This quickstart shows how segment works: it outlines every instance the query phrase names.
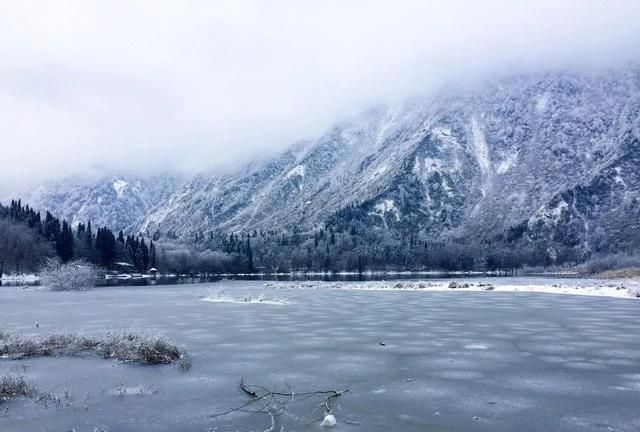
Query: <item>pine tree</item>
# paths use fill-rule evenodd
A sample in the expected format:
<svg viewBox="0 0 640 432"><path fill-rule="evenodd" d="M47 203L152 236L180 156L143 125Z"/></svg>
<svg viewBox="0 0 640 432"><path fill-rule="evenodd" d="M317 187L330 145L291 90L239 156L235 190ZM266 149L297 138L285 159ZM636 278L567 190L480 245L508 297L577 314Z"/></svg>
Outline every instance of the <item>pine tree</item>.
<svg viewBox="0 0 640 432"><path fill-rule="evenodd" d="M248 265L248 269L250 273L254 271L253 255L251 245L250 238L248 235L247 240L246 250Z"/></svg>
<svg viewBox="0 0 640 432"><path fill-rule="evenodd" d="M149 267L149 250L143 238L140 243L140 262L141 266L140 269L141 272L146 272Z"/></svg>
<svg viewBox="0 0 640 432"><path fill-rule="evenodd" d="M90 257L94 256L93 255L93 238L91 222L90 220L87 225L85 239L85 247L87 250Z"/></svg>
<svg viewBox="0 0 640 432"><path fill-rule="evenodd" d="M153 240L150 242L149 255L150 267L153 268L157 268L156 259L156 249Z"/></svg>
<svg viewBox="0 0 640 432"><path fill-rule="evenodd" d="M74 238L72 230L68 223L63 219L62 228L60 234L56 240L56 250L59 256L63 262L68 262L72 260L74 256Z"/></svg>

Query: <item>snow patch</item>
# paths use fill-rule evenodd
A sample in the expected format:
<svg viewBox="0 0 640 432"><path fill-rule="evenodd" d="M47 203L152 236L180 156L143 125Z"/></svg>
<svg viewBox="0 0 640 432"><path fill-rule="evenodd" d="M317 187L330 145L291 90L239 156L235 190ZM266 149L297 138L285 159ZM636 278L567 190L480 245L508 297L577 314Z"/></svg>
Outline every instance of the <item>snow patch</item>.
<svg viewBox="0 0 640 432"><path fill-rule="evenodd" d="M215 290L206 294L201 298L203 301L215 303L227 303L246 304L255 303L275 305L285 305L289 303L286 299L274 298L267 296L263 294L255 295L249 293L238 297L234 297L227 295L223 290Z"/></svg>
<svg viewBox="0 0 640 432"><path fill-rule="evenodd" d="M535 105L535 109L537 113L542 113L546 111L548 107L549 103L550 96L548 92L545 93L541 95L539 95L536 99Z"/></svg>
<svg viewBox="0 0 640 432"><path fill-rule="evenodd" d="M35 282L39 280L38 276L34 274L11 274L3 273L0 280L5 281L17 282L26 283L31 283Z"/></svg>
<svg viewBox="0 0 640 432"><path fill-rule="evenodd" d="M615 168L616 174L614 177L614 180L616 184L619 184L626 188L627 185L626 184L621 175L621 170L620 166Z"/></svg>
<svg viewBox="0 0 640 432"><path fill-rule="evenodd" d="M397 105L390 108L386 115L385 119L383 121L379 126L378 132L375 139L376 145L379 145L385 141L389 131L392 131L396 125L396 120L400 112L400 105Z"/></svg>
<svg viewBox="0 0 640 432"><path fill-rule="evenodd" d="M386 199L381 202L375 205L374 209L376 210L376 213L383 215L388 212L393 213L397 221L401 220L400 219L399 212L395 205L395 201L390 199Z"/></svg>
<svg viewBox="0 0 640 432"><path fill-rule="evenodd" d="M286 174L285 178L289 178L295 176L305 177L305 165L298 165L292 169Z"/></svg>
<svg viewBox="0 0 640 432"><path fill-rule="evenodd" d="M458 147L459 144L452 132L450 128L439 126L433 128L431 132L434 137L438 138L441 142L453 145Z"/></svg>
<svg viewBox="0 0 640 432"><path fill-rule="evenodd" d="M484 175L487 174L491 171L491 162L489 156L489 151L485 135L476 118L472 117L471 121L472 137L472 143L476 158L477 161Z"/></svg>
<svg viewBox="0 0 640 432"><path fill-rule="evenodd" d="M451 289L449 280L427 281L414 280L408 281L381 281L351 282L341 281L271 282L264 284L265 288L277 290L281 289L342 290L367 291L398 291L439 292L443 291L460 293L477 292L484 292L486 296L498 292L525 292L609 297L633 299L640 298L640 284L628 281L623 281L616 283L594 280L549 280L545 281L528 279L506 278L501 280L492 279L471 281L457 280L456 284L465 288L463 289ZM484 350L490 348L483 344L475 343L465 346L466 349Z"/></svg>
<svg viewBox="0 0 640 432"><path fill-rule="evenodd" d="M447 172L445 162L440 159L426 157L423 159L416 157L414 165L412 172L416 175L424 178L428 178L433 174L437 172Z"/></svg>
<svg viewBox="0 0 640 432"><path fill-rule="evenodd" d="M554 221L558 220L566 208L570 207L566 201L562 200L555 207L551 208L548 206L544 206L539 209L534 215L531 219L530 224L538 220Z"/></svg>
<svg viewBox="0 0 640 432"><path fill-rule="evenodd" d="M330 414L329 414L325 416L321 424L321 426L326 427L332 427L336 425L336 420L334 416Z"/></svg>
<svg viewBox="0 0 640 432"><path fill-rule="evenodd" d="M128 184L129 183L123 180L119 179L114 181L112 185L115 192L116 192L117 196L118 199L122 199L124 195L124 192Z"/></svg>
<svg viewBox="0 0 640 432"><path fill-rule="evenodd" d="M381 166L375 170L374 175L374 177L377 177L385 173L388 169L388 165L383 165Z"/></svg>
<svg viewBox="0 0 640 432"><path fill-rule="evenodd" d="M517 159L518 155L515 151L505 156L498 164L495 171L499 174L504 174L510 170L511 168L515 166Z"/></svg>

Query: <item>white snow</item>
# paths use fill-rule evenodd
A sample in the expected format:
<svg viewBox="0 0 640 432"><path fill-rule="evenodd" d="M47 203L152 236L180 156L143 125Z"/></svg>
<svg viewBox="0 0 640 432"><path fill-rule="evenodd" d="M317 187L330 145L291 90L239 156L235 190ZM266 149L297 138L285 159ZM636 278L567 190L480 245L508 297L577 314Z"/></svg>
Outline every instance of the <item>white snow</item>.
<svg viewBox="0 0 640 432"><path fill-rule="evenodd" d="M285 178L289 178L295 176L305 177L305 165L298 165L292 169L286 174Z"/></svg>
<svg viewBox="0 0 640 432"><path fill-rule="evenodd" d="M436 172L441 172L445 171L445 167L444 163L441 159L437 159L429 157L424 157L424 164L420 174L424 176L428 176ZM419 161L417 161L414 173L416 169L420 169Z"/></svg>
<svg viewBox="0 0 640 432"><path fill-rule="evenodd" d="M401 109L401 105L395 105L390 107L383 121L379 125L378 132L376 136L375 141L376 145L379 145L385 141L388 135L388 132L393 130L396 125L396 120L399 114Z"/></svg>
<svg viewBox="0 0 640 432"><path fill-rule="evenodd" d="M383 291L411 291L434 292L442 291L457 292L476 292L485 291L487 295L497 292L530 292L550 294L560 294L626 298L633 299L640 295L640 282L629 280L607 281L603 280L575 279L510 278L493 278L487 279L482 278L473 280L455 279L457 288L450 288L451 280L414 280L347 282L341 281L333 282L319 281L297 282L272 282L265 284L265 288L276 289L319 289L342 290ZM467 349L484 349L476 346Z"/></svg>
<svg viewBox="0 0 640 432"><path fill-rule="evenodd" d="M336 420L334 416L330 414L329 414L325 416L321 424L321 426L326 427L332 427L336 425Z"/></svg>
<svg viewBox="0 0 640 432"><path fill-rule="evenodd" d="M34 274L8 274L4 273L0 279L0 280L5 281L30 283L35 282L39 280L38 276Z"/></svg>
<svg viewBox="0 0 640 432"><path fill-rule="evenodd" d="M431 131L432 135L439 139L442 142L448 144L452 146L459 146L459 143L453 134L450 128L439 126L435 126Z"/></svg>
<svg viewBox="0 0 640 432"><path fill-rule="evenodd" d="M537 220L543 219L544 220L556 220L562 215L563 211L569 207L566 201L562 200L553 209L548 206L544 206L537 210L530 220L530 224L534 223Z"/></svg>
<svg viewBox="0 0 640 432"><path fill-rule="evenodd" d="M626 184L621 175L621 170L620 166L615 168L616 174L614 177L614 180L616 183L621 185L626 188L627 185Z"/></svg>
<svg viewBox="0 0 640 432"><path fill-rule="evenodd" d="M517 156L518 156L516 152L511 152L506 155L498 164L495 171L499 174L504 174L510 170L511 168L515 166L517 160Z"/></svg>
<svg viewBox="0 0 640 432"><path fill-rule="evenodd" d="M378 214L383 215L387 212L392 212L395 216L396 220L399 220L400 218L398 209L396 208L394 200L389 199L385 199L379 203L374 206L374 208Z"/></svg>
<svg viewBox="0 0 640 432"><path fill-rule="evenodd" d="M375 177L377 177L383 174L387 171L389 167L385 164L386 165L381 165L380 167L376 169L373 175Z"/></svg>
<svg viewBox="0 0 640 432"><path fill-rule="evenodd" d="M548 107L550 96L548 92L545 93L541 95L539 95L536 99L535 105L535 109L537 113L542 113L546 111Z"/></svg>
<svg viewBox="0 0 640 432"><path fill-rule="evenodd" d="M476 158L483 174L488 174L491 169L491 162L489 156L489 151L485 135L476 118L472 117L471 121L472 137L472 143Z"/></svg>
<svg viewBox="0 0 640 432"><path fill-rule="evenodd" d="M116 192L117 196L118 199L122 199L124 195L124 191L128 184L129 183L123 180L119 179L114 181L112 185L115 192Z"/></svg>
<svg viewBox="0 0 640 432"><path fill-rule="evenodd" d="M204 301L215 303L224 303L247 304L257 303L275 305L285 305L289 303L286 299L274 298L260 294L259 295L247 294L237 297L233 297L226 294L221 290L215 290L204 295L201 299Z"/></svg>

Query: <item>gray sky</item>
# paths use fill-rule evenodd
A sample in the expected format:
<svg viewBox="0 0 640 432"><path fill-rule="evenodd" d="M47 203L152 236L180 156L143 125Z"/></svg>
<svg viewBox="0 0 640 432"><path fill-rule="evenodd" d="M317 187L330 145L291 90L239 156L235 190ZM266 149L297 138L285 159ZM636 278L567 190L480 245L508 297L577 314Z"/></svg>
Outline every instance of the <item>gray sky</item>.
<svg viewBox="0 0 640 432"><path fill-rule="evenodd" d="M297 140L315 136L336 121L375 104L389 102L434 89L446 79L480 78L490 74L552 68L617 65L640 58L640 1L593 0L413 1L174 1L0 1L0 103L1 189L17 189L32 181L118 170L144 173L171 170L188 172L235 167L251 158L270 155Z"/></svg>

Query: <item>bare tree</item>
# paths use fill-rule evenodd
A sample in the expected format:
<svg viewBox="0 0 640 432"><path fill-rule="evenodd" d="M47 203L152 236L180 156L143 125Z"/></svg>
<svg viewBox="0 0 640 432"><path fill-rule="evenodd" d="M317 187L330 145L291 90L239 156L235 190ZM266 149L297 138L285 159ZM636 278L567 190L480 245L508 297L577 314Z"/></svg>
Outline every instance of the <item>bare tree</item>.
<svg viewBox="0 0 640 432"><path fill-rule="evenodd" d="M0 220L0 278L4 272L13 271L17 273L35 270L41 263L45 257L54 254L50 245L38 236L36 232L23 225L6 220Z"/></svg>

